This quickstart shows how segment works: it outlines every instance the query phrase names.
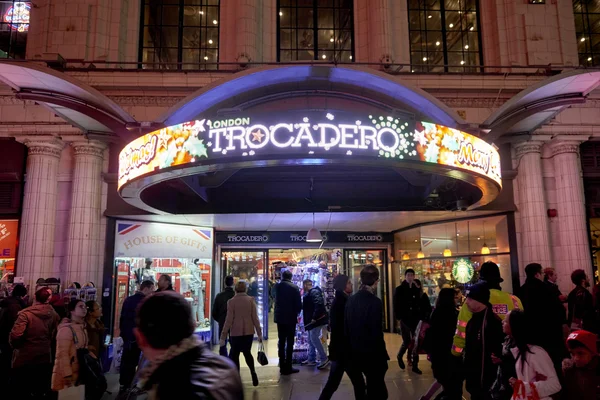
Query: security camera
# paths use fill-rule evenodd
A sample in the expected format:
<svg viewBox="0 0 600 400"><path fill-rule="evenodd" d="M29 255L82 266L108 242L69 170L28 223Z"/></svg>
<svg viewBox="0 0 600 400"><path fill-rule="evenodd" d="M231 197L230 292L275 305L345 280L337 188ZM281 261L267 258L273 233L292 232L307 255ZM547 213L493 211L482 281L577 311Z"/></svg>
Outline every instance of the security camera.
<svg viewBox="0 0 600 400"><path fill-rule="evenodd" d="M381 64L382 62L382 69L387 71L387 69L388 71L393 63L393 60L391 56L389 54L384 54L380 59Z"/></svg>
<svg viewBox="0 0 600 400"><path fill-rule="evenodd" d="M467 201L462 199L461 200L457 200L456 205L456 209L460 211L465 211L467 210L469 205Z"/></svg>

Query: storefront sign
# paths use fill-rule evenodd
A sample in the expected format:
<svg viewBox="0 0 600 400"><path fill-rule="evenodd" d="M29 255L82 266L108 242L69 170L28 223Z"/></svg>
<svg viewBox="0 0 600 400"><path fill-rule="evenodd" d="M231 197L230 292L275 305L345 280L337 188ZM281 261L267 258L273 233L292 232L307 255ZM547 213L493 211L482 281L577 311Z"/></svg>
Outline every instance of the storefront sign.
<svg viewBox="0 0 600 400"><path fill-rule="evenodd" d="M31 3L25 2L15 2L6 12L3 18L5 23L9 23L10 27L15 30L19 32L27 32L29 27L31 6Z"/></svg>
<svg viewBox="0 0 600 400"><path fill-rule="evenodd" d="M117 221L117 228L115 244L115 257L172 258L189 258L212 259L214 238L213 229L200 227L131 221Z"/></svg>
<svg viewBox="0 0 600 400"><path fill-rule="evenodd" d="M469 282L472 280L474 273L474 268L472 264L467 258L461 258L454 261L452 269L452 273L455 279L460 283L464 284Z"/></svg>
<svg viewBox="0 0 600 400"><path fill-rule="evenodd" d="M216 232L216 242L224 245L228 244L261 243L275 243L279 244L296 243L306 243L306 232L289 232L275 231L266 233L256 232L242 232L238 233L224 232ZM355 233L341 232L333 231L323 235L323 241L330 243L389 243L393 242L393 235L389 233Z"/></svg>
<svg viewBox="0 0 600 400"><path fill-rule="evenodd" d="M225 119L202 119L179 124L146 134L130 143L120 152L118 188L132 180L161 169L182 166L206 165L212 162L243 159L301 158L307 160L332 156L380 158L384 160L428 162L474 172L487 177L501 185L500 160L498 153L494 147L481 139L461 131L426 122L417 122L392 116L376 115L357 115L353 113L342 113L308 112L303 114L291 113L263 116L242 116Z"/></svg>
<svg viewBox="0 0 600 400"><path fill-rule="evenodd" d="M0 220L0 259L11 259L16 257L16 247L18 235L17 236L18 224L18 220Z"/></svg>

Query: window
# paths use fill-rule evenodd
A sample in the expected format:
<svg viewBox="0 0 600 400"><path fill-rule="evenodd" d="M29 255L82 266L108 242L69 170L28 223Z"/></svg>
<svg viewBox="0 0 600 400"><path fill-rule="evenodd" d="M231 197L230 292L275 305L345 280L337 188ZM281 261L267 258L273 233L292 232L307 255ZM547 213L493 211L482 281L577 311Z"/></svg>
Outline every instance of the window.
<svg viewBox="0 0 600 400"><path fill-rule="evenodd" d="M412 72L476 72L483 62L481 53L478 11L478 0L408 0L409 14L409 29Z"/></svg>
<svg viewBox="0 0 600 400"><path fill-rule="evenodd" d="M11 1L0 1L0 58L25 59L26 49L27 34L29 26L31 3L27 2Z"/></svg>
<svg viewBox="0 0 600 400"><path fill-rule="evenodd" d="M600 65L600 0L574 0L573 2L577 42L578 46L579 62L581 66L596 66Z"/></svg>
<svg viewBox="0 0 600 400"><path fill-rule="evenodd" d="M353 62L354 55L353 38L353 0L278 0L278 61L286 62L293 61L306 61L315 60L345 62Z"/></svg>
<svg viewBox="0 0 600 400"><path fill-rule="evenodd" d="M139 59L142 68L179 69L217 69L219 41L219 0L143 0L141 23Z"/></svg>

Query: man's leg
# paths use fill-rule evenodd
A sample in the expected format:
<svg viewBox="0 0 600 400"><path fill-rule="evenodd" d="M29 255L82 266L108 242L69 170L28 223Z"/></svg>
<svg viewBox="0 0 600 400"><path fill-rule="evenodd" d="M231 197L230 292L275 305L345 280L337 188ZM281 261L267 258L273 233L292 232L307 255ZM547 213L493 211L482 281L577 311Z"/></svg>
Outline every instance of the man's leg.
<svg viewBox="0 0 600 400"><path fill-rule="evenodd" d="M338 388L343 376L345 369L344 364L333 360L331 367L329 376L325 386L318 400L330 400L333 395Z"/></svg>
<svg viewBox="0 0 600 400"><path fill-rule="evenodd" d="M230 359L234 362L239 372L240 368L239 358L243 345L243 341L242 336L231 336L230 339L231 346L230 353Z"/></svg>
<svg viewBox="0 0 600 400"><path fill-rule="evenodd" d="M313 342L316 349L319 355L320 362L323 363L327 360L328 360L327 354L325 350L321 341L320 335L321 335L322 330L319 326L319 328L315 328L310 332L315 331L315 333L313 337Z"/></svg>
<svg viewBox="0 0 600 400"><path fill-rule="evenodd" d="M308 363L312 363L316 362L316 348L314 342L314 337L316 330L317 329L313 329L309 331L308 332L308 342L309 346L308 353Z"/></svg>
<svg viewBox="0 0 600 400"><path fill-rule="evenodd" d="M407 351L412 340L411 331L407 324L400 320L400 326L403 342L398 353L397 358L399 365L401 369L405 369L405 365L402 359L404 355Z"/></svg>
<svg viewBox="0 0 600 400"><path fill-rule="evenodd" d="M219 351L219 353L221 356L228 357L227 348L227 343L229 335L228 334L226 338L225 344L224 346L220 346ZM220 341L220 339L222 335L223 326L220 324L219 325L218 333Z"/></svg>
<svg viewBox="0 0 600 400"><path fill-rule="evenodd" d="M135 376L136 370L140 359L141 351L138 347L136 341L131 343L124 343L120 371L120 385L125 388L129 389Z"/></svg>
<svg viewBox="0 0 600 400"><path fill-rule="evenodd" d="M350 379L352 383L356 400L366 400L366 386L361 365L355 360L349 359L345 364L345 370Z"/></svg>
<svg viewBox="0 0 600 400"><path fill-rule="evenodd" d="M286 350L285 355L288 369L293 370L292 363L293 365L293 354L294 340L296 332L296 324L287 326L286 339L285 341L286 345Z"/></svg>
<svg viewBox="0 0 600 400"><path fill-rule="evenodd" d="M385 381L385 375L388 368L387 361L383 361L376 364L375 363L371 363L363 369L366 378L367 394L367 400L384 400L388 399L388 393Z"/></svg>
<svg viewBox="0 0 600 400"><path fill-rule="evenodd" d="M277 324L278 340L278 349L279 365L280 371L285 370L286 366L286 350L287 332L282 324Z"/></svg>

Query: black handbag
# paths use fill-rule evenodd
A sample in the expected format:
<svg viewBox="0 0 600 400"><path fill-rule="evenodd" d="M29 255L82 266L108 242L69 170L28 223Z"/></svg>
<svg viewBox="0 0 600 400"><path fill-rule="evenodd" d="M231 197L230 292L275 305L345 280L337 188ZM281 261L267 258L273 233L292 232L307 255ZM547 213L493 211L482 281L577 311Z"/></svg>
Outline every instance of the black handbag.
<svg viewBox="0 0 600 400"><path fill-rule="evenodd" d="M268 364L269 362L264 348L264 344L261 342L259 345L257 357L257 360L261 366L269 365Z"/></svg>
<svg viewBox="0 0 600 400"><path fill-rule="evenodd" d="M69 327L72 332L74 343L76 347L76 352L79 365L79 375L76 385L85 385L85 396L86 400L99 400L107 390L108 385L99 360L91 354L87 348L78 348L78 341L76 333L70 325Z"/></svg>

